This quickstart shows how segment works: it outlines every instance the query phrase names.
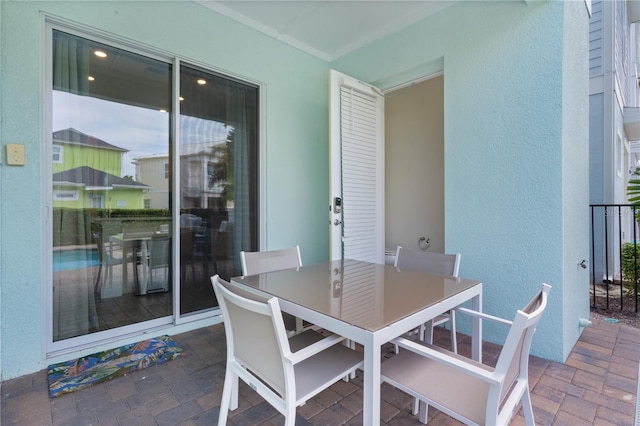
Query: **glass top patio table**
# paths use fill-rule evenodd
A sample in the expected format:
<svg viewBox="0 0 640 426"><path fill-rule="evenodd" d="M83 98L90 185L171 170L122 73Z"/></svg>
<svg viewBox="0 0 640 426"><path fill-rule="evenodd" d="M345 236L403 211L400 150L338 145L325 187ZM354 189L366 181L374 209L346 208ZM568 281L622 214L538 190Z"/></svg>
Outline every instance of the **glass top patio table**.
<svg viewBox="0 0 640 426"><path fill-rule="evenodd" d="M480 312L482 304L482 283L474 280L441 276L384 265L352 260L339 260L249 276L234 277L230 280L257 294L278 297L281 309L297 317L363 345L364 353L363 412L363 424L377 426L380 422L380 370L382 345L434 318L438 315L467 301L471 301L471 308ZM481 322L477 317L472 319L472 358L481 362L481 345L482 337Z"/></svg>
<svg viewBox="0 0 640 426"><path fill-rule="evenodd" d="M477 285L479 281L435 275L388 266L352 260L340 260L331 262L309 265L298 268L276 271L264 274L231 278L235 282L243 284L297 305L301 305L318 313L327 315L368 331L374 332Z"/></svg>

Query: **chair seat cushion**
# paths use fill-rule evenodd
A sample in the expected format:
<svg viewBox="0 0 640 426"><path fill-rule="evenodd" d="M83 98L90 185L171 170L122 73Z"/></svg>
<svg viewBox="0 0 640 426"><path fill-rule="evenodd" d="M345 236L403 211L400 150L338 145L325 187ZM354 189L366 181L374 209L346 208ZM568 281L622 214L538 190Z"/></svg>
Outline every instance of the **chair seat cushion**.
<svg viewBox="0 0 640 426"><path fill-rule="evenodd" d="M363 362L363 353L355 351L340 343L338 343L323 351L295 365L296 400L298 403L306 401L309 397L317 393L317 389L322 389L327 387L344 377L350 372L356 368L362 368Z"/></svg>
<svg viewBox="0 0 640 426"><path fill-rule="evenodd" d="M301 333L295 335L288 339L291 352L295 352L319 341L326 337L321 334L312 330L308 330Z"/></svg>
<svg viewBox="0 0 640 426"><path fill-rule="evenodd" d="M480 424L484 424L487 396L490 386L485 382L458 370L407 350L401 350L399 353L382 363L381 370L383 380L404 391L429 402L435 400L452 411L460 414L474 422ZM468 360L476 365L482 365L472 361ZM465 395L474 396L466 399ZM490 370L486 365L481 367Z"/></svg>

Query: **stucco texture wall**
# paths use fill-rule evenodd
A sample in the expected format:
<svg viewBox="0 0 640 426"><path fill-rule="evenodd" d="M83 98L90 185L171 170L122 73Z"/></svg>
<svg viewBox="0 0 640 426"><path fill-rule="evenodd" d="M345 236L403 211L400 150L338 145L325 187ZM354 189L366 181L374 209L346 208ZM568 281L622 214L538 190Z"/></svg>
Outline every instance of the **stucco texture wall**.
<svg viewBox="0 0 640 426"><path fill-rule="evenodd" d="M328 195L328 64L227 19L193 2L146 2L76 1L4 2L0 3L0 50L2 57L0 89L3 95L0 99L2 147L8 142L25 144L27 163L24 167L0 166L0 203L3 207L0 213L0 251L4 254L0 257L2 380L43 369L51 360L45 360L45 331L49 324L44 287L48 285L44 259L52 251L44 238L48 227L45 206L48 179L43 174L44 146L47 115L44 87L45 73L45 17L120 38L222 72L227 72L263 85L264 138L261 152L266 169L262 179L266 189L262 227L266 237L262 248L278 248L300 244L304 263L314 263L328 259L328 237L326 215ZM96 350L93 348L66 355L66 359Z"/></svg>
<svg viewBox="0 0 640 426"><path fill-rule="evenodd" d="M328 260L327 206L328 192L328 66L361 79L387 86L444 69L445 139L445 250L462 252L461 275L483 280L485 311L508 318L530 298L544 280L553 285L550 304L534 340L533 354L562 361L577 337L577 317L589 314L583 303L570 307L578 299L588 300L588 276L574 269L588 231L580 215L581 190L588 191L588 184L575 188L582 174L579 163L568 160L588 141L578 128L589 116L582 117L581 91L589 82L570 82L570 73L581 67L579 56L589 51L582 37L569 41L571 31L581 31L580 22L589 22L582 2L460 2L398 34L376 42L330 64L300 52L190 2L137 2L67 1L19 2L1 1L0 10L0 143L24 143L28 165L21 167L0 166L0 348L1 379L6 379L42 369L52 360L45 359L45 331L49 324L45 299L46 273L43 259L51 250L44 239L48 222L44 206L48 180L43 174L46 115L45 78L45 15L96 30L263 84L265 174L264 249L301 244L303 264ZM487 326L484 338L499 341L502 335Z"/></svg>
<svg viewBox="0 0 640 426"><path fill-rule="evenodd" d="M580 258L588 258L588 161L584 153L588 153L588 112L587 39L588 16L584 2L459 2L402 32L363 48L333 63L331 67L366 81L391 85L420 73L434 72L439 63L444 71L445 138L445 251L462 253L460 275L481 280L484 285L484 310L492 314L509 318L533 296L543 281L553 285L549 306L534 338L532 354L563 362L579 335L578 319L589 316L588 297L588 272L577 267ZM486 325L483 338L501 343L506 331Z"/></svg>

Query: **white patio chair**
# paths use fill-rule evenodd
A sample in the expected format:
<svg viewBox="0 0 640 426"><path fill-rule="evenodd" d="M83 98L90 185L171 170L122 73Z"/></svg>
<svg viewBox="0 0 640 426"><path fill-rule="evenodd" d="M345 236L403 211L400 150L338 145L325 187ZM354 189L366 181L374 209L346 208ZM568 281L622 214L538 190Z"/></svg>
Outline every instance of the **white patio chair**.
<svg viewBox="0 0 640 426"><path fill-rule="evenodd" d="M473 425L507 425L522 402L526 425L534 425L534 420L528 381L528 364L531 341L538 322L547 304L548 293L552 287L543 283L540 291L522 310L518 310L513 322L464 308L455 308L460 312L505 325L510 325L510 329L494 369L490 367L446 350L426 343L399 338L394 341L404 349L381 365L381 379L420 400L420 422L427 424L428 404L466 424Z"/></svg>
<svg viewBox="0 0 640 426"><path fill-rule="evenodd" d="M461 256L460 254L447 254L432 252L407 250L398 245L396 254L395 267L402 269L418 270L445 276L458 277ZM432 344L433 334L433 327L449 322L451 334L451 344L453 352L457 353L457 346L455 316L455 311L450 311L438 316L431 321L431 324L422 325L419 330L420 340L426 341Z"/></svg>
<svg viewBox="0 0 640 426"><path fill-rule="evenodd" d="M129 253L125 255L121 246L110 242L106 244L102 239L101 234L97 232L93 232L92 235L97 245L99 262L99 267L94 288L95 298L100 299L101 297L103 281L105 281L110 289L113 285L113 266L121 265L125 262L131 261L132 255ZM104 266L105 271L104 278L102 275L102 270ZM104 279L101 282L101 276ZM123 260L123 254L125 257Z"/></svg>
<svg viewBox="0 0 640 426"><path fill-rule="evenodd" d="M169 291L170 277L171 247L171 238L167 235L154 235L150 239L141 242L140 260L143 270L143 277L142 281L137 281L138 277L136 273L136 279L138 287L138 294L143 295L149 293L165 291Z"/></svg>
<svg viewBox="0 0 640 426"><path fill-rule="evenodd" d="M238 405L238 379L242 379L270 404L285 416L285 425L291 426L295 424L296 408L337 381L363 367L363 354L340 344L345 338L334 335L324 337L311 329L290 338L287 337L277 297L262 298L221 279L216 275L210 278L223 314L227 346L227 362L218 425L226 425L228 410L235 410Z"/></svg>
<svg viewBox="0 0 640 426"><path fill-rule="evenodd" d="M302 263L299 246L296 246L284 249L268 251L249 252L241 251L240 256L243 275L252 275L279 270L300 267Z"/></svg>
<svg viewBox="0 0 640 426"><path fill-rule="evenodd" d="M288 248L268 251L250 252L241 251L240 256L242 271L242 275L251 275L280 270L301 267L302 263L299 246L298 245ZM302 320L284 312L283 314L285 325L290 334L304 331L305 327Z"/></svg>

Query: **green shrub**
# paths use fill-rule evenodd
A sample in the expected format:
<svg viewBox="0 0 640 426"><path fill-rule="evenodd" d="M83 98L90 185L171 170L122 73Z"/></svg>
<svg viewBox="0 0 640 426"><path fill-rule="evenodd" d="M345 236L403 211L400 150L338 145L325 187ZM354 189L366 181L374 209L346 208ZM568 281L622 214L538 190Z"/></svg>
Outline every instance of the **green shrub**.
<svg viewBox="0 0 640 426"><path fill-rule="evenodd" d="M634 279L640 282L640 244L624 243L622 247L622 251L621 255L622 259L622 276L625 283L625 287L633 288ZM634 267L635 269L635 276L634 273Z"/></svg>

